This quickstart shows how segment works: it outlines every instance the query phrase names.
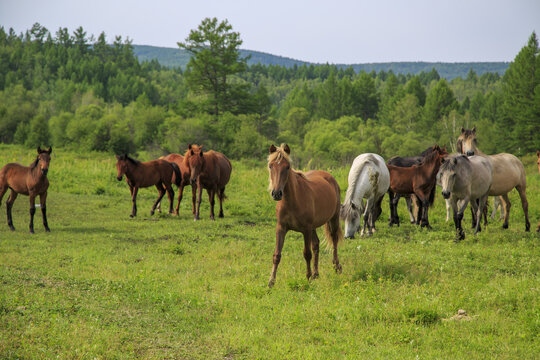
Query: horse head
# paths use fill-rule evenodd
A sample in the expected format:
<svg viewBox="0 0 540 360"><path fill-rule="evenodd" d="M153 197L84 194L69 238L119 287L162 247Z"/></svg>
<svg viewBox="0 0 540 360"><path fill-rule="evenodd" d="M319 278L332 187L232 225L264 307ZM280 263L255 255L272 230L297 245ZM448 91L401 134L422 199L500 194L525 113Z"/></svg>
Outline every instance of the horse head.
<svg viewBox="0 0 540 360"><path fill-rule="evenodd" d="M39 146L37 149L38 155L35 163L37 167L38 163L42 174L45 175L48 173L49 166L51 157L49 156L52 152L52 147L48 147L50 148L48 150L42 149Z"/></svg>
<svg viewBox="0 0 540 360"><path fill-rule="evenodd" d="M277 201L281 200L283 196L283 191L287 182L289 174L289 170L291 169L289 156L290 152L290 148L286 143L277 148L273 144L269 149L268 163L269 177L269 189L274 200Z"/></svg>
<svg viewBox="0 0 540 360"><path fill-rule="evenodd" d="M190 181L193 185L196 182L198 177L202 171L205 161L203 151L203 145L189 144L188 146L188 150L185 157L187 161L188 165L190 169Z"/></svg>
<svg viewBox="0 0 540 360"><path fill-rule="evenodd" d="M440 181L442 189L442 194L445 199L449 199L455 183L456 177L456 172L457 174L456 167L458 161L457 157L453 157L448 159L444 158L441 159L442 164L439 172L440 176Z"/></svg>
<svg viewBox="0 0 540 360"><path fill-rule="evenodd" d="M127 171L128 165L128 158L127 154L122 154L124 155L116 155L117 163L116 162L117 172L117 180L121 182L123 175L125 175Z"/></svg>
<svg viewBox="0 0 540 360"><path fill-rule="evenodd" d="M352 201L347 204L342 204L340 210L340 217L344 220L345 228L345 238L354 239L355 232L358 232L361 226L361 214L363 211L362 206L357 206Z"/></svg>
<svg viewBox="0 0 540 360"><path fill-rule="evenodd" d="M473 129L469 130L462 127L461 132L458 138L457 143L457 151L462 154L466 154L468 156L474 156L477 151L477 143L476 128L474 125Z"/></svg>

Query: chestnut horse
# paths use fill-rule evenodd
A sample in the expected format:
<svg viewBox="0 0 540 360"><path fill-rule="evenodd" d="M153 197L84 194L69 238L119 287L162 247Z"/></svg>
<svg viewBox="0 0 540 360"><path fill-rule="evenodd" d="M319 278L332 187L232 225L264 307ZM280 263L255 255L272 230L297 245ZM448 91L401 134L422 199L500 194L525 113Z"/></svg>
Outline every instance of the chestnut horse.
<svg viewBox="0 0 540 360"><path fill-rule="evenodd" d="M277 221L276 226L276 245L273 257L273 267L269 282L269 288L274 285L286 233L290 230L302 233L304 237L304 248L303 252L307 268L307 279L318 277L319 239L316 232L317 228L324 225L326 240L333 245L333 262L336 272L342 272L342 267L339 262L337 250L338 243L343 237L340 225L340 189L338 183L329 173L319 170L309 171L304 173L293 170L289 159L290 149L286 144L278 148L272 145L269 150L268 162L269 178L269 188L273 199L277 201L276 208ZM314 257L314 272L311 271L312 250Z"/></svg>
<svg viewBox="0 0 540 360"><path fill-rule="evenodd" d="M179 208L181 201L183 197L183 191L184 187L191 185L192 187L192 211L194 215L196 211L196 184L191 184L190 179L190 171L189 166L186 165L184 161L184 156L177 154L173 153L166 156L163 156L159 158L175 164L179 167L181 175L180 185L177 186L179 191L177 205L175 210L175 214L178 215L179 213ZM176 178L176 174L174 172L171 182L177 184ZM161 201L158 205L158 211L161 212Z"/></svg>
<svg viewBox="0 0 540 360"><path fill-rule="evenodd" d="M431 229L428 219L428 207L433 204L434 197L433 190L436 185L437 177L442 157L448 155L446 151L435 144L431 153L425 156L421 164L408 167L400 167L387 164L390 174L390 181L389 196L392 198L395 193L399 195L404 195L415 194L418 207L417 219L421 219L421 227L425 226L429 229ZM390 203L391 218L397 219L396 201Z"/></svg>
<svg viewBox="0 0 540 360"><path fill-rule="evenodd" d="M47 176L51 157L52 147L47 150L42 150L39 146L37 149L38 154L36 160L28 167L15 163L10 163L4 166L0 171L0 204L5 193L10 189L11 191L6 203L7 209L7 217L8 225L13 232L15 230L12 219L12 208L15 200L19 194L28 195L30 202L30 222L29 227L30 233L34 233L33 221L35 212L35 199L39 194L44 228L48 232L50 231L47 220L46 213L46 200L49 183Z"/></svg>
<svg viewBox="0 0 540 360"><path fill-rule="evenodd" d="M214 221L214 214L215 196L217 193L220 203L219 217L224 218L223 207L223 202L226 198L225 193L225 187L229 181L232 170L232 166L228 158L224 155L218 152L211 150L207 152L203 152L202 147L194 144L189 144L184 158L185 166L190 168L190 183L198 189L198 195L196 212L194 214L194 220L198 220L202 193L202 188L206 189L209 197L210 207L210 219Z"/></svg>
<svg viewBox="0 0 540 360"><path fill-rule="evenodd" d="M462 128L457 141L457 151L468 156L477 155L487 157L492 163L493 178L491 187L489 192L489 196L501 196L503 204L505 218L503 225L504 229L508 228L509 215L511 204L508 197L508 193L515 187L520 195L523 210L525 217L525 230L530 232L530 224L528 216L528 203L526 195L526 176L524 166L518 158L511 154L507 153L503 153L492 155L486 155L478 149L477 145L476 126L471 130Z"/></svg>
<svg viewBox="0 0 540 360"><path fill-rule="evenodd" d="M133 205L132 210L131 217L135 217L137 212L136 199L139 188L149 187L155 185L159 193L159 197L154 204L149 215L153 215L156 207L166 192L168 194L170 205L169 214L173 213L174 192L171 186L171 181L174 172L176 176L177 186L180 183L181 175L177 165L160 159L146 162L141 162L130 157L126 154L122 155L116 155L117 163L117 180L121 181L124 174L129 186Z"/></svg>

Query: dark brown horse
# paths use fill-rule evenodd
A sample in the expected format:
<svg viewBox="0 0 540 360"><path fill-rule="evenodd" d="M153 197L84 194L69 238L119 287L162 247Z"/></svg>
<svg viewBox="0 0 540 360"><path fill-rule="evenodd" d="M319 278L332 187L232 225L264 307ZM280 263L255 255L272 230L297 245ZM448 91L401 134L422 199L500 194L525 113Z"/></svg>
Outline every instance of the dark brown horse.
<svg viewBox="0 0 540 360"><path fill-rule="evenodd" d="M428 219L428 207L433 204L434 196L432 196L433 189L436 185L437 177L442 157L448 155L446 151L435 144L433 152L425 156L421 164L408 167L400 167L387 164L390 174L390 185L389 194L392 198L394 193L401 195L415 194L418 207L417 219L421 219L421 227L425 226L429 229L431 229ZM396 202L390 202L391 217L397 218Z"/></svg>
<svg viewBox="0 0 540 360"><path fill-rule="evenodd" d="M179 213L179 208L181 201L183 197L183 191L184 187L191 185L192 189L192 211L194 215L196 212L196 191L197 189L196 184L191 184L190 177L190 170L188 165L184 161L184 156L177 154L173 153L166 156L163 156L159 158L175 164L177 165L180 171L181 175L180 181L178 187L179 191L177 205L175 210L175 214L178 215ZM174 172L171 182L177 184L176 175ZM161 212L161 201L158 205L158 211Z"/></svg>
<svg viewBox="0 0 540 360"><path fill-rule="evenodd" d="M132 210L131 217L136 216L137 211L136 202L136 198L139 188L149 187L155 185L160 195L152 207L150 214L153 215L156 207L166 192L168 194L170 205L169 213L173 213L174 192L171 186L171 181L174 172L176 176L177 184L179 184L181 177L180 171L176 165L160 159L146 162L141 162L130 157L126 154L116 156L117 162L117 180L121 181L124 174L129 186L133 205Z"/></svg>
<svg viewBox="0 0 540 360"><path fill-rule="evenodd" d="M30 222L29 227L30 233L34 233L33 221L35 212L35 199L39 194L44 227L47 232L51 231L49 230L46 214L46 200L49 183L47 176L50 162L52 149L51 147L47 150L42 150L39 146L37 149L38 155L35 161L28 167L15 163L10 163L4 166L0 171L0 205L4 195L9 188L11 191L6 203L7 207L7 217L8 225L13 232L15 229L13 225L11 209L18 194L29 195L30 203Z"/></svg>
<svg viewBox="0 0 540 360"><path fill-rule="evenodd" d="M319 170L309 171L305 173L293 171L289 157L290 149L286 144L278 148L272 145L269 150L270 154L268 158L269 182L269 189L276 203L276 245L273 257L273 267L269 282L269 288L274 285L286 233L290 230L302 233L304 237L304 248L303 252L307 267L307 279L318 277L319 239L316 232L317 228L324 225L326 240L333 245L333 262L336 272L341 272L342 268L338 258L337 247L339 242L343 237L339 221L340 211L340 189L338 183L329 173ZM311 271L312 250L314 257L314 272Z"/></svg>
<svg viewBox="0 0 540 360"><path fill-rule="evenodd" d="M224 217L223 208L223 202L226 198L225 193L225 187L229 181L232 170L232 166L228 158L224 155L218 152L211 150L207 152L203 152L202 147L194 144L190 144L184 158L185 165L190 168L190 182L197 185L198 193L197 207L194 217L195 221L199 219L199 211L201 202L202 188L206 189L209 197L210 207L210 218L214 221L214 214L215 196L217 193L220 203L220 211L218 216L221 218Z"/></svg>

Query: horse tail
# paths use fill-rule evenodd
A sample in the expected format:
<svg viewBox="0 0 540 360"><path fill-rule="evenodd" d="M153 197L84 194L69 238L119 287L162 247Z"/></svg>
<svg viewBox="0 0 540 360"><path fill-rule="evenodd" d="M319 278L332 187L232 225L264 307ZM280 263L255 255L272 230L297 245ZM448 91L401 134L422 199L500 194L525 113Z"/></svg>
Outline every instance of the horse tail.
<svg viewBox="0 0 540 360"><path fill-rule="evenodd" d="M429 207L432 207L434 203L436 188L436 186L434 185L429 195Z"/></svg>
<svg viewBox="0 0 540 360"><path fill-rule="evenodd" d="M180 186L182 181L182 177L180 169L176 163L170 163L173 169L175 177L175 185L179 187Z"/></svg>
<svg viewBox="0 0 540 360"><path fill-rule="evenodd" d="M327 249L330 249L331 245L336 250L338 245L343 239L343 234L340 223L340 211L341 207L340 194L340 188L338 183L332 177L336 193L338 205L337 210L333 217L324 225L324 232Z"/></svg>

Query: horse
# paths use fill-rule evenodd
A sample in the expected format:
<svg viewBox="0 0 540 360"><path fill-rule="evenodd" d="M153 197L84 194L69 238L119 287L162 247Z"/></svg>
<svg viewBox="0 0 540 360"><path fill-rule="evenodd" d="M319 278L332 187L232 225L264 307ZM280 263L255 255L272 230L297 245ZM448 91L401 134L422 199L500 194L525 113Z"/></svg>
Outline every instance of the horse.
<svg viewBox="0 0 540 360"><path fill-rule="evenodd" d="M530 231L530 224L528 216L528 203L526 195L526 176L524 166L518 158L511 154L507 153L503 153L492 155L486 155L478 149L477 145L476 126L471 131L462 127L461 132L457 140L457 148L459 152L468 156L476 155L486 157L492 164L492 172L493 181L489 192L489 196L500 196L503 202L504 216L505 216L503 226L504 229L508 228L508 224L511 204L508 197L508 193L515 187L520 195L523 210L525 217L525 231Z"/></svg>
<svg viewBox="0 0 540 360"><path fill-rule="evenodd" d="M383 158L377 154L367 153L357 156L354 160L348 176L348 187L343 205L341 205L340 214L345 223L345 238L354 238L354 234L358 231L361 225L361 215L363 214L364 225L360 236L370 236L375 229L375 222L382 212L381 205L382 200L389 187L390 181L390 175ZM363 199L367 199L365 208L363 204Z"/></svg>
<svg viewBox="0 0 540 360"><path fill-rule="evenodd" d="M177 165L181 174L180 183L178 187L179 192L178 197L177 205L175 210L175 214L179 216L179 208L181 201L183 197L183 191L184 187L191 185L192 187L192 211L194 215L196 211L196 184L191 184L190 177L190 170L188 165L187 167L184 161L184 156L177 154L173 153L166 156L163 156L159 158L175 164ZM170 182L177 184L175 172ZM157 208L160 213L161 211L161 201Z"/></svg>
<svg viewBox="0 0 540 360"><path fill-rule="evenodd" d="M190 181L193 187L195 183L198 190L197 207L194 216L194 220L199 220L199 211L201 202L202 188L206 189L209 197L210 207L210 219L214 221L214 214L215 197L216 193L220 202L219 218L224 218L223 207L223 202L226 198L225 193L225 186L228 184L232 170L232 166L228 158L221 153L211 150L203 153L202 147L195 144L189 144L184 159L185 167L189 167L190 171Z"/></svg>
<svg viewBox="0 0 540 360"><path fill-rule="evenodd" d="M33 226L34 215L36 211L35 206L35 199L39 194L43 223L46 232L50 232L46 214L46 201L49 184L47 176L51 159L52 147L45 151L38 146L37 151L38 155L33 163L29 167L14 163L6 164L0 171L0 204L5 193L10 189L11 191L6 203L7 209L7 220L9 228L13 231L15 230L12 218L12 209L14 202L19 194L28 195L30 202L30 220L29 229L30 233L34 233L34 224Z"/></svg>
<svg viewBox="0 0 540 360"><path fill-rule="evenodd" d="M466 237L461 226L461 222L466 207L469 202L478 220L475 225L475 236L481 229L480 220L484 209L487 203L488 193L492 183L492 167L490 162L486 157L476 156L467 157L463 155L457 155L446 159L442 159L442 164L440 168L442 192L443 197L449 200L451 204L453 213L453 218L456 229L456 240L462 240Z"/></svg>
<svg viewBox="0 0 540 360"><path fill-rule="evenodd" d="M433 145L425 150L418 156L408 157L404 157L394 156L388 160L387 164L402 167L410 167L414 165L418 165L421 163L425 156L433 152L435 148ZM405 195L406 202L410 220L410 224L419 223L419 219L415 219L415 216L413 212L413 202L411 197L415 197L413 196ZM394 202L396 205L396 209L399 201L400 195L398 194L394 200L393 194L389 193L389 197L390 207ZM389 222L389 227L396 223L399 227L399 218L396 210L395 217L391 216ZM429 197L434 198L435 188L433 188L432 193ZM423 211L417 208L416 211ZM448 217L449 212L447 212ZM446 151L446 148L443 149ZM416 201L415 206L416 208Z"/></svg>
<svg viewBox="0 0 540 360"><path fill-rule="evenodd" d="M161 201L166 191L170 202L169 214L173 213L174 192L171 186L171 181L174 172L177 187L180 185L181 175L179 168L176 164L160 159L144 162L132 158L125 154L122 155L116 155L117 180L121 181L123 176L126 175L126 181L129 186L133 205L130 217L135 217L137 212L136 199L139 188L149 187L155 185L159 193L159 195L151 210L150 215L154 214L157 204Z"/></svg>
<svg viewBox="0 0 540 360"><path fill-rule="evenodd" d="M334 177L327 172L320 170L314 170L303 173L292 169L290 157L290 147L283 143L280 147L270 146L268 159L269 183L269 190L273 199L276 203L276 245L273 257L273 266L268 285L270 288L275 284L277 269L281 259L281 255L286 233L290 230L302 233L304 238L304 248L303 253L307 268L306 276L308 280L318 278L319 239L316 232L317 228L324 225L325 237L333 245L333 263L336 272L340 273L342 268L338 258L337 246L343 237L340 225L340 188ZM314 260L312 273L311 268L312 250Z"/></svg>
<svg viewBox="0 0 540 360"><path fill-rule="evenodd" d="M441 162L442 157L448 155L447 150L442 149L436 144L431 153L425 156L421 164L408 167L402 167L386 164L390 173L390 186L388 192L390 197L393 198L394 193L402 195L415 194L418 207L417 219L420 219L421 228L425 227L431 229L428 219L428 207L433 204L434 199L433 190L436 184L436 178ZM398 219L396 206L395 202L390 202L391 218Z"/></svg>

